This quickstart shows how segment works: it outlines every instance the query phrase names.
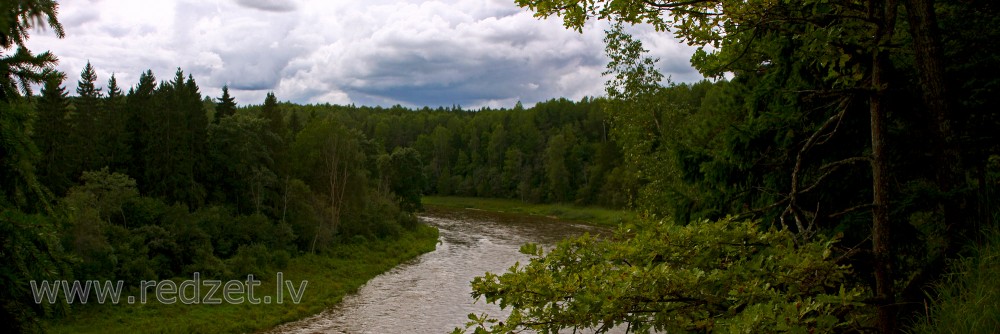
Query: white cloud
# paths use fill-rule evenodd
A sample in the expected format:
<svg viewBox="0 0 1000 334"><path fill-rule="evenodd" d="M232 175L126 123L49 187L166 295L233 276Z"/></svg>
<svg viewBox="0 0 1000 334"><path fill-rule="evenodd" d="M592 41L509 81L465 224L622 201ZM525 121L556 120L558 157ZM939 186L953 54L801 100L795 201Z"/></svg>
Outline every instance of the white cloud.
<svg viewBox="0 0 1000 334"><path fill-rule="evenodd" d="M589 23L582 34L565 29L559 17L540 21L508 0L463 1L459 0L406 1L400 0L345 1L303 0L298 2L257 0L160 1L104 0L60 2L60 17L66 27L67 38L58 41L48 33L35 33L28 45L35 51L51 50L61 59L59 69L69 74L68 90L73 90L82 67L89 59L97 69L102 83L114 72L121 86L135 85L139 73L151 68L160 79L169 79L178 66L195 77L205 95L218 96L226 83L240 104L261 103L266 92L274 90L279 99L303 103L374 104L493 106L511 106L519 100L528 105L551 98L603 95L604 67L603 22ZM660 67L676 81L693 81L701 78L687 63L693 49L677 43L670 35L637 29L637 33L654 56L661 58Z"/></svg>

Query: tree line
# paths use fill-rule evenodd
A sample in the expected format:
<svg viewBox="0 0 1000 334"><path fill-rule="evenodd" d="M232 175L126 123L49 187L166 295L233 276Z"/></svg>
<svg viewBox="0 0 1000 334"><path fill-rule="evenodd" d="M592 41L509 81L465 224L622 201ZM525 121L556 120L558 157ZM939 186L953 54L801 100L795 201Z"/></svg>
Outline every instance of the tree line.
<svg viewBox="0 0 1000 334"><path fill-rule="evenodd" d="M449 195L516 199L531 203L570 203L621 208L627 206L633 198L636 187L630 184L634 170L620 163L622 151L610 133L610 125L602 107L605 100L600 98L584 98L579 101L554 99L526 108L518 104L512 108L482 108L467 110L459 106L431 108L379 107L343 105L285 105L297 122L332 114L341 119L343 124L362 133L388 152L411 147L420 155L422 172L426 179L420 188L424 194Z"/></svg>
<svg viewBox="0 0 1000 334"><path fill-rule="evenodd" d="M57 59L50 53L34 54L23 45L31 28L48 26L62 36L62 28L56 17L56 3L49 1L27 1L0 5L0 139L0 295L0 323L16 332L44 331L41 319L64 316L72 310L68 303L35 303L29 281L78 280L124 281L127 289L135 289L140 282L185 277L196 271L204 277L241 279L250 274L260 277L285 267L294 256L323 253L339 244L362 244L376 239L391 240L418 227L414 211L419 210L423 180L420 154L410 147L390 150L330 114L297 121L271 93L260 105L239 108L226 87L218 99L203 96L195 79L180 69L168 80L158 81L151 70L141 74L134 86L124 86L112 75L102 88L95 68L88 63L82 72L73 97L65 89L65 75L52 69Z"/></svg>

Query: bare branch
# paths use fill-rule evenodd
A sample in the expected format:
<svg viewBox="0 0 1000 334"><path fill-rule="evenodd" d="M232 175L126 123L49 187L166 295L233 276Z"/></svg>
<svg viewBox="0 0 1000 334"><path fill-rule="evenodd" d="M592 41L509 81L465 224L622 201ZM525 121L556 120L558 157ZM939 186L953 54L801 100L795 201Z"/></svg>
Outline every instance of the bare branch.
<svg viewBox="0 0 1000 334"><path fill-rule="evenodd" d="M826 217L833 219L847 214L856 211L873 208L873 203L866 203L851 207L835 213L829 215Z"/></svg>

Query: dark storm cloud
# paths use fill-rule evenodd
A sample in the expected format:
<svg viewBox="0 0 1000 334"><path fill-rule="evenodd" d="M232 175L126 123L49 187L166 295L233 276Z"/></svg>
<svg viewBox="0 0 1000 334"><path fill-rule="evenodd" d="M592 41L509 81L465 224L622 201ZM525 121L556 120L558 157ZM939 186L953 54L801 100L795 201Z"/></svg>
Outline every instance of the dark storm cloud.
<svg viewBox="0 0 1000 334"><path fill-rule="evenodd" d="M455 104L474 106L486 104L490 101L506 101L511 104L516 101L535 102L565 94L563 84L558 81L565 75L577 69L595 69L599 72L602 58L575 54L558 55L547 59L485 54L480 51L466 49L459 52L439 56L432 60L415 56L392 59L380 58L373 65L380 70L373 73L365 84L350 86L352 92L360 93L364 96L395 100L403 104L417 106L435 106Z"/></svg>
<svg viewBox="0 0 1000 334"><path fill-rule="evenodd" d="M297 7L294 2L287 0L236 0L236 3L242 6L264 11L277 12L285 12L294 11Z"/></svg>
<svg viewBox="0 0 1000 334"><path fill-rule="evenodd" d="M60 4L67 30L67 39L60 40L37 33L31 40L34 49L51 50L60 57L59 69L71 75L66 88L72 92L80 71L89 59L97 69L102 84L114 72L122 86L133 86L141 72L151 68L159 77L169 78L178 66L195 77L204 95L219 97L221 87L228 84L240 104L260 104L268 91L274 91L279 99L301 103L368 104L420 106L513 106L518 100L527 105L559 96L574 99L603 94L605 57L603 39L604 22L588 23L582 34L566 30L559 19L540 20L507 0L372 0L361 2L336 1L190 0L143 2L127 0L104 0L95 2L68 2ZM676 82L691 82L702 78L687 64L693 49L677 43L669 35L641 29L635 31L653 57L661 58L658 67Z"/></svg>
<svg viewBox="0 0 1000 334"><path fill-rule="evenodd" d="M317 52L313 60L305 63L327 65L302 67L296 72L299 78L312 78L340 90L353 101L364 103L381 103L387 101L412 106L432 106L459 104L470 106L495 105L512 106L517 100L530 104L549 98L566 96L574 99L601 94L603 81L600 75L604 65L602 33L592 31L582 35L564 29L559 22L538 21L525 11L503 17L466 15L462 8L428 8L421 6L405 12L409 16L389 17L378 30L355 39L340 40L328 47L336 54Z"/></svg>

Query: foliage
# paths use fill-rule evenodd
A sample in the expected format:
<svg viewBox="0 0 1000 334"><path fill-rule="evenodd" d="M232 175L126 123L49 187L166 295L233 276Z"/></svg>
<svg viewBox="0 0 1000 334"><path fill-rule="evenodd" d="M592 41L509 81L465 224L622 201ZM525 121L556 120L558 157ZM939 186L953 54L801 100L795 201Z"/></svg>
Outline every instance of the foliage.
<svg viewBox="0 0 1000 334"><path fill-rule="evenodd" d="M56 57L48 51L34 56L25 46L31 28L40 28L51 27L55 33L60 38L64 36L63 28L56 16L58 9L58 4L51 0L32 0L28 1L6 2L0 5L0 102L9 102L19 97L20 93L30 96L32 91L31 85L42 83L57 73L52 67L56 61ZM14 46L17 50L12 54L7 54Z"/></svg>
<svg viewBox="0 0 1000 334"><path fill-rule="evenodd" d="M3 209L0 213L0 265L0 308L0 319L5 327L16 332L42 332L40 318L52 315L56 312L66 312L65 305L38 304L33 302L29 281L33 280L58 279L68 272L69 259L65 257L58 239L58 228L50 218L37 214L29 215L15 210Z"/></svg>
<svg viewBox="0 0 1000 334"><path fill-rule="evenodd" d="M451 208L480 210L521 215L548 217L566 221L581 222L613 228L623 225L634 224L637 219L636 213L629 210L610 209L593 206L580 206L561 204L541 204L525 203L518 200L489 198L426 196L421 200L429 207L447 207Z"/></svg>
<svg viewBox="0 0 1000 334"><path fill-rule="evenodd" d="M221 119L208 127L207 141L211 183L215 185L212 196L214 200L227 203L234 203L238 212L260 213L278 180L274 170L273 154L270 148L271 144L281 139L268 129L267 120L255 116L241 114Z"/></svg>
<svg viewBox="0 0 1000 334"><path fill-rule="evenodd" d="M36 120L37 130L33 131L32 137L39 152L38 160L36 164L38 177L43 180L48 188L58 194L63 194L73 182L71 173L73 165L72 158L72 141L67 135L72 132L68 121L69 103L66 92L62 84L63 80L62 75L52 79L47 80L41 91L42 95L36 103Z"/></svg>
<svg viewBox="0 0 1000 334"><path fill-rule="evenodd" d="M51 195L36 176L35 167L38 152L32 140L32 107L19 94L31 95L31 85L45 82L58 76L52 68L57 58L47 51L34 56L25 46L29 29L51 27L59 38L63 36L62 26L56 18L57 5L54 1L36 0L32 1L4 2L0 5L0 258L3 263L0 267L0 322L15 332L41 332L39 317L49 315L58 307L31 303L29 280L59 278L69 272L67 258L58 241L59 229L50 217L22 212L52 211L49 202ZM11 55L9 50L16 47Z"/></svg>
<svg viewBox="0 0 1000 334"><path fill-rule="evenodd" d="M503 322L480 315L470 315L470 326L481 332L503 333L522 330L553 332L563 329L594 329L601 331L624 326L630 332L718 331L729 332L838 332L862 330L870 312L862 301L870 292L852 282L850 266L838 264L832 253L836 239L823 239L801 244L789 230L763 230L755 223L725 219L714 222L705 221L682 226L663 221L640 227L635 232L620 230L612 241L585 236L560 242L555 249L547 252L533 244L524 245L521 251L534 257L525 265L516 264L502 275L489 273L472 281L473 296L512 310Z"/></svg>
<svg viewBox="0 0 1000 334"><path fill-rule="evenodd" d="M655 217L670 216L682 223L736 213L794 230L802 240L843 232L846 244L870 247L870 253L848 250L844 260L860 265L857 277L871 277L880 332L893 332L897 316L910 316L925 297L919 292L930 278L941 274L943 259L955 256L977 220L990 221L988 201L973 198L987 194L991 185L984 172L996 138L981 135L981 125L957 125L974 118L996 127L995 117L979 108L996 105L995 99L957 99L990 86L994 80L967 72L968 67L953 64L948 56L956 56L984 71L992 66L982 62L984 52L967 49L981 37L960 37L957 32L972 28L992 37L991 19L974 19L963 14L979 10L993 12L996 7L977 1L866 1L848 2L808 1L575 1L525 0L516 2L541 17L560 16L568 28L579 30L590 19L609 20L613 25L606 38L609 56L608 109L624 158L636 166L640 187L636 203L640 211ZM650 24L656 31L668 32L699 49L691 58L692 65L709 78L732 78L709 86L670 85L663 87L653 59L646 58L640 43L625 33L627 24ZM967 208L976 205L977 215L970 218Z"/></svg>
<svg viewBox="0 0 1000 334"><path fill-rule="evenodd" d="M173 78L159 83L149 70L125 93L112 75L103 95L93 65L83 67L76 97L67 96L52 53L34 54L24 46L31 29L49 27L62 37L55 1L36 0L0 3L0 205L3 227L3 322L23 331L39 329L37 318L61 312L28 302L24 280L43 278L170 279L196 271L216 277L264 274L315 254L347 256L422 230L412 212L421 208L423 194L506 198L469 204L463 198L424 198L430 203L487 207L617 225L625 218L611 212L584 210L570 204L635 208L645 222L611 240L576 239L548 252L527 248L537 258L510 273L477 279L477 294L517 309L503 325L475 315L472 325L495 331L624 325L636 330L826 331L867 330L877 312L881 331L893 331L893 317L920 313L925 285L939 277L981 225L995 224L997 134L996 64L997 6L986 0L792 1L743 1L517 0L541 17L560 15L568 27L579 30L592 18L614 22L605 40L609 60L607 98L559 99L499 109L372 107L284 104L270 91L261 105L238 106L226 87L216 103L202 96L193 77L178 69ZM676 85L663 78L639 41L628 35L628 24L648 24L698 47L691 63L712 81ZM760 221L760 225L723 217L735 214ZM31 96L33 85L42 85L42 97ZM944 301L936 316L949 319ZM966 293L940 289L943 297ZM564 203L528 207L523 203Z"/></svg>
<svg viewBox="0 0 1000 334"><path fill-rule="evenodd" d="M421 158L418 151L412 148L396 148L379 167L381 175L388 180L390 190L400 198L400 207L405 211L412 212L422 208L421 201L422 192L425 186L426 181L423 172Z"/></svg>
<svg viewBox="0 0 1000 334"><path fill-rule="evenodd" d="M213 120L213 124L218 124L223 118L231 116L235 114L237 106L235 99L229 93L228 85L222 87L222 91L223 95L219 98L215 108L215 112Z"/></svg>
<svg viewBox="0 0 1000 334"><path fill-rule="evenodd" d="M433 250L438 238L437 230L424 224L413 231L406 231L395 240L375 240L362 244L335 244L323 254L293 256L282 270L284 280L309 281L300 304L290 303L286 294L284 303L259 304L255 305L222 303L218 305L202 304L195 305L150 303L142 305L90 305L76 309L66 316L45 321L49 333L134 333L137 327L149 332L174 333L208 332L213 333L239 333L265 331L279 325L319 313L338 303L346 296L354 292L372 278L401 263ZM273 274L269 273L265 276L254 276L263 283L255 289L255 294L272 296L276 294ZM189 271L180 279L192 279ZM201 272L202 280L209 276L205 272ZM171 318L178 321L163 321Z"/></svg>

